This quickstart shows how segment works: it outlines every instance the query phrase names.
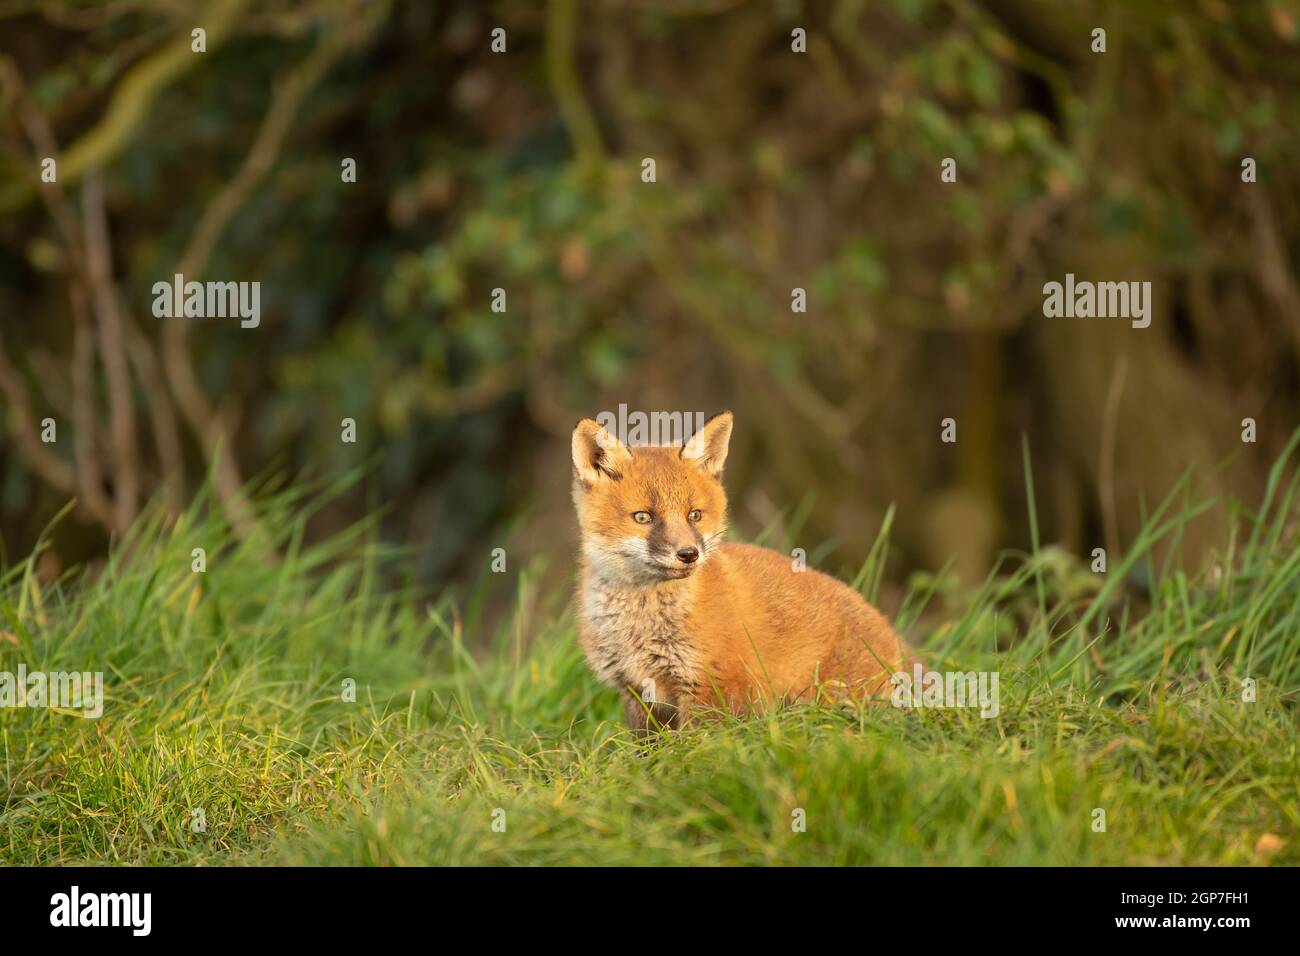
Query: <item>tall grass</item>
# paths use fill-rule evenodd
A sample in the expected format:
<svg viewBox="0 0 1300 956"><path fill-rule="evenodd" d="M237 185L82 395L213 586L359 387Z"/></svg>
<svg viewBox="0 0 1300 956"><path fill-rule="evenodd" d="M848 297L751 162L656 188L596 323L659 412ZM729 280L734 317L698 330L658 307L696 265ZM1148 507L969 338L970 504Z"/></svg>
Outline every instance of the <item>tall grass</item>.
<svg viewBox="0 0 1300 956"><path fill-rule="evenodd" d="M1201 570L1154 564L1153 554L1205 508L1187 475L1154 510L1129 550L1096 575L1083 559L1037 543L1028 554L1007 554L974 592L955 592L942 578L916 575L896 620L937 669L999 671L1002 708L995 720L971 710L801 707L674 732L646 747L626 735L617 698L592 679L575 644L566 593L538 594L529 571L518 572L512 611L491 635L454 603L394 587L406 559L381 547L369 522L307 546L309 516L340 485L301 485L257 495L265 535L240 541L205 494L176 522L152 512L118 545L103 572L40 583L35 555L0 576L0 669L104 671L107 687L103 718L88 720L46 708L0 709L0 860L17 864L86 863L555 863L954 864L1297 863L1300 859L1300 772L1296 694L1300 684L1300 549L1297 544L1296 434L1257 509L1238 508L1235 533ZM878 590L888 553L889 517L853 583L870 596ZM207 549L207 572L190 569L197 547ZM355 681L356 701L342 698L346 679ZM485 588L469 605L497 599Z"/></svg>

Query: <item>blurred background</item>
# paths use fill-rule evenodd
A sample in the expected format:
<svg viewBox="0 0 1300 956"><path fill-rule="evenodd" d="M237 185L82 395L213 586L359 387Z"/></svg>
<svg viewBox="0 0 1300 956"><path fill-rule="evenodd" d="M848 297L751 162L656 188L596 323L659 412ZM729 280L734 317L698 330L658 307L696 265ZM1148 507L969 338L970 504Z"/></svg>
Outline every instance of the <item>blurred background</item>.
<svg viewBox="0 0 1300 956"><path fill-rule="evenodd" d="M832 573L857 567L893 503L891 578L948 565L962 581L982 575L1000 547L1029 547L1021 435L1031 448L1040 536L1086 556L1097 545L1119 550L1184 469L1194 465L1207 493L1256 499L1270 464L1300 419L1300 10L1294 0L950 0L517 2L0 0L0 531L6 564L21 559L70 498L79 504L56 528L41 572L97 562L150 500L178 510L209 475L237 522L243 484L274 469L288 476L369 465L367 480L315 517L313 534L328 533L382 507L384 536L411 549L421 585L466 584L488 573L491 548L506 547L513 569L541 560L558 582L572 567L569 436L576 419L619 408L737 414L727 481L739 537L774 525ZM1042 287L1068 273L1093 281L1151 281L1152 325L1134 330L1125 319L1045 319ZM155 318L152 285L180 273L188 280L260 281L261 321ZM1224 540L1226 507L1201 516L1180 543L1193 560ZM958 443L940 443L940 421L956 419ZM42 158L57 157L57 183L41 182ZM356 419L356 444L341 442L341 419ZM1242 443L1244 417L1258 421L1258 442ZM957 182L940 182L943 159L956 159ZM792 289L806 289L807 312L792 312ZM44 418L56 420L57 442L40 440ZM1257 183L1241 182L1246 157L1256 161ZM1093 53L1095 28L1106 29L1106 53ZM643 159L655 159L656 182L642 181ZM207 50L192 52L192 30L202 27Z"/></svg>

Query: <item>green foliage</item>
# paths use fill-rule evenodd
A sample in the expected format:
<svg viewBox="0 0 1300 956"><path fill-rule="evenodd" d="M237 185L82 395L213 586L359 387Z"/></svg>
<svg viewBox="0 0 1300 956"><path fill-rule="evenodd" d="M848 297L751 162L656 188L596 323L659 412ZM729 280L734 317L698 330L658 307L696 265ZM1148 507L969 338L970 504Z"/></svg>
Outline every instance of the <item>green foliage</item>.
<svg viewBox="0 0 1300 956"><path fill-rule="evenodd" d="M248 475L274 462L335 469L382 454L378 495L395 506L386 536L422 548L418 578L439 583L479 564L479 541L517 523L525 507L562 508L568 469L518 478L535 446L559 447L576 418L614 407L736 411L735 488L778 503L821 493L809 533L836 540L844 564L892 500L906 566L938 567L969 541L984 570L997 547L1027 541L1016 483L1022 430L1052 463L1041 491L1047 535L1081 551L1104 520L1095 487L1105 396L1123 360L1133 365L1113 410L1119 421L1113 522L1125 541L1138 531L1142 498L1160 494L1188 462L1208 466L1234 447L1243 414L1261 421L1260 449L1221 477L1220 493L1251 494L1299 411L1294 333L1294 241L1299 230L1295 4L1074 3L1046 15L1035 3L915 0L888 4L561 4L545 17L529 3L208 3L209 53L189 53L193 13L180 4L10 5L0 13L5 108L32 101L64 156L59 180L76 216L84 177L95 168L104 176L116 295L146 341L161 352L161 330L149 312L151 283L171 276L201 221L248 162L287 85L302 81L282 135L214 238L204 277L262 282L266 322L252 335L209 321L189 328L187 347L198 385L231 424L225 447ZM51 451L72 464L72 442L109 428L75 413L69 249L39 195L39 145L18 113L0 129L0 335L31 395L30 419L54 414L70 440ZM1156 323L1140 336L1042 320L1041 285L1070 271L1095 278L1158 278ZM70 495L16 453L0 462L0 533L21 554ZM177 400L167 376L132 375L145 484L204 475L218 444L181 414L181 476L167 476L148 419ZM952 489L962 492L997 536L925 527L925 515ZM67 522L55 544L65 562L102 553L105 539ZM964 418L961 462L933 453L933 422L952 413ZM492 54L486 38L496 25L509 32L509 54ZM1202 552L1220 528L1188 529L1188 548ZM1104 22L1111 51L1092 55L1088 32ZM96 355L89 394L99 399L108 355ZM1260 183L1239 182L1242 155L1258 160ZM337 442L342 417L358 421L356 446ZM522 529L521 544L543 549L551 530ZM810 37L806 55L788 48L795 20ZM336 525L360 519L362 507L338 501ZM658 160L659 182L639 182L644 156ZM808 312L790 313L792 288L808 290ZM940 184L939 163L956 158L958 182ZM340 182L341 158L357 159L358 181ZM490 310L493 289L507 290L508 312ZM752 529L768 515L738 511Z"/></svg>

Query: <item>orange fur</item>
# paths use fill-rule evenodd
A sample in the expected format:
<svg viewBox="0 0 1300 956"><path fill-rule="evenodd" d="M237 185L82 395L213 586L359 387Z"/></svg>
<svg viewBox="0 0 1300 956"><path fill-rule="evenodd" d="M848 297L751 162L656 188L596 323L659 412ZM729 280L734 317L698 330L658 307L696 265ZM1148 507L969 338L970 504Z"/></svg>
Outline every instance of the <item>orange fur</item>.
<svg viewBox="0 0 1300 956"><path fill-rule="evenodd" d="M589 418L579 423L573 435L574 493L582 544L578 602L579 640L597 677L624 692L630 724L678 726L702 707L723 706L739 714L762 702L803 700L818 690L831 697L881 693L892 673L910 664L911 652L882 615L846 584L814 570L796 571L790 558L766 548L721 541L726 525L726 496L720 480L733 422L729 412L712 418L684 447L625 446Z"/></svg>

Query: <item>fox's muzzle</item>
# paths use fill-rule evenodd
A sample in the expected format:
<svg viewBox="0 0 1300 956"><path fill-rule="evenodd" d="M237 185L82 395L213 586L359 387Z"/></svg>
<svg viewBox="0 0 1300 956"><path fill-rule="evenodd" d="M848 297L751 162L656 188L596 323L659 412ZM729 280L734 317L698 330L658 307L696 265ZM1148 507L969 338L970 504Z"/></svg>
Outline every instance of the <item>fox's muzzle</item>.
<svg viewBox="0 0 1300 956"><path fill-rule="evenodd" d="M659 555L682 565L693 565L699 558L703 549L703 538L695 527L682 517L663 521L652 529L647 542L650 554Z"/></svg>

